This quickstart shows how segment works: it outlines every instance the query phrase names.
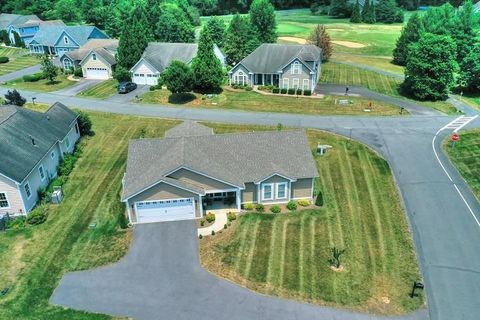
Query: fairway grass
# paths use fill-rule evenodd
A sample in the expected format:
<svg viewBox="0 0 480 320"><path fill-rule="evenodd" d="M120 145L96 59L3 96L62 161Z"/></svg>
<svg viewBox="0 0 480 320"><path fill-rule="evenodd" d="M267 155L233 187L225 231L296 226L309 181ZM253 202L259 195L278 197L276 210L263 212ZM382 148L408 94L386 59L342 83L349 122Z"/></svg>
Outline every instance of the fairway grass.
<svg viewBox="0 0 480 320"><path fill-rule="evenodd" d="M212 237L203 238L200 243L201 264L208 270L256 291L267 294L336 307L346 307L354 310L386 315L408 313L422 306L423 300L422 296L411 299L409 295L413 281L420 279L410 232L388 164L364 145L319 131L308 131L308 136L313 151L319 142L333 146L325 156L315 156L319 174L315 184L315 190L323 194L325 205L321 208L277 215L249 213L241 216L225 231ZM330 268L331 249L335 247L347 250L342 257L343 272L337 272ZM231 131L236 131L236 127L231 127Z"/></svg>
<svg viewBox="0 0 480 320"><path fill-rule="evenodd" d="M449 136L443 143L443 149L447 154L452 162L456 167L467 182L471 188L476 197L480 202L480 129L473 129L475 130L462 131L460 140L456 142L455 146L454 148Z"/></svg>
<svg viewBox="0 0 480 320"><path fill-rule="evenodd" d="M11 320L64 319L111 319L107 316L80 312L49 305L48 300L63 274L69 271L86 269L114 262L124 255L130 244L132 230L121 230L118 225L118 217L125 211L119 197L122 179L125 169L128 141L132 138L138 137L143 130L148 137L163 136L165 130L179 122L163 120L98 113L91 113L95 135L86 139L84 151L63 190L65 195L64 201L59 205L50 205L48 220L42 225L21 230L0 233L0 260L2 264L0 271L0 290L10 286L11 291L0 300L0 319ZM94 228L88 228L91 223L97 224ZM44 108L37 105L38 109Z"/></svg>
<svg viewBox="0 0 480 320"><path fill-rule="evenodd" d="M9 62L2 64L0 64L0 76L29 67L33 66L40 63L40 60L36 57L26 55L20 56L18 56L13 53L12 52L12 56L9 57ZM2 52L0 50L0 56L2 56ZM10 49L5 49L8 50Z"/></svg>
<svg viewBox="0 0 480 320"><path fill-rule="evenodd" d="M404 67L396 65L392 63L392 57L373 56L369 56L349 54L345 54L334 52L334 53L330 61L334 62L353 63L367 66L375 68L401 76L405 75L404 74Z"/></svg>
<svg viewBox="0 0 480 320"><path fill-rule="evenodd" d="M110 79L102 82L77 94L77 96L86 97L90 98L103 99L111 96L117 92L118 81L114 79Z"/></svg>
<svg viewBox="0 0 480 320"><path fill-rule="evenodd" d="M183 101L178 101L171 96L169 91L164 89L148 92L141 96L141 103L146 104L179 105L212 109L221 109L263 112L288 113L322 115L349 115L386 116L399 115L399 108L380 101L373 101L373 107L370 112L364 112L371 100L363 98L353 97L347 98L353 103L345 106L336 104L336 100L341 99L334 96L326 96L323 98L306 98L284 95L265 95L252 91L246 91L240 90L236 91L226 88L221 94L214 98L202 100L201 95L190 95L191 98Z"/></svg>
<svg viewBox="0 0 480 320"><path fill-rule="evenodd" d="M56 81L52 84L48 83L48 79L42 79L38 81L34 82L24 82L22 78L20 78L7 82L6 85L8 87L19 90L25 90L41 92L51 92L61 90L73 85L77 83L77 82L69 80L66 75L60 74L56 77Z"/></svg>

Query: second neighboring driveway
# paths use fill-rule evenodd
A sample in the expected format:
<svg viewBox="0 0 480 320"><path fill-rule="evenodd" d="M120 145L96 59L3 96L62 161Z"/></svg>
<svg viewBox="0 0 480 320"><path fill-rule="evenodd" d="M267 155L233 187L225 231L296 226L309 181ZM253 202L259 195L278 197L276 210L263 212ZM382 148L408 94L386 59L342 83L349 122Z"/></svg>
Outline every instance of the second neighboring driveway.
<svg viewBox="0 0 480 320"><path fill-rule="evenodd" d="M105 80L86 79L82 79L77 83L71 86L61 90L53 92L54 94L58 94L64 96L75 96L79 93L83 91L96 85Z"/></svg>
<svg viewBox="0 0 480 320"><path fill-rule="evenodd" d="M218 278L202 269L199 263L196 228L194 221L178 221L137 225L132 246L126 256L116 264L88 271L71 273L64 276L51 298L51 303L72 308L121 316L129 316L139 320L146 319L238 320L242 319L346 319L350 320L383 319L379 317L312 305L261 295L234 284ZM426 309L401 319L427 319Z"/></svg>

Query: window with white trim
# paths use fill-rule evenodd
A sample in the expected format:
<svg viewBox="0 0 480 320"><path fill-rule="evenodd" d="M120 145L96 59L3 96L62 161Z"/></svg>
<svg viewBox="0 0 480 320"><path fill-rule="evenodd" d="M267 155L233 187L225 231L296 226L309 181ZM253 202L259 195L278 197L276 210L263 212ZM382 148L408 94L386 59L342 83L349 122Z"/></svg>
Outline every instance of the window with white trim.
<svg viewBox="0 0 480 320"><path fill-rule="evenodd" d="M65 144L68 149L70 146L70 141L68 137L66 137Z"/></svg>
<svg viewBox="0 0 480 320"><path fill-rule="evenodd" d="M287 197L287 183L285 182L280 182L282 183L277 183L276 188L276 199L286 199Z"/></svg>
<svg viewBox="0 0 480 320"><path fill-rule="evenodd" d="M51 159L54 159L55 157L55 151L52 151L50 155Z"/></svg>
<svg viewBox="0 0 480 320"><path fill-rule="evenodd" d="M67 44L69 43L68 37L66 36L64 36L64 43Z"/></svg>
<svg viewBox="0 0 480 320"><path fill-rule="evenodd" d="M293 87L294 89L298 89L299 87L299 80L298 78L294 78L293 81Z"/></svg>
<svg viewBox="0 0 480 320"><path fill-rule="evenodd" d="M263 184L262 187L262 200L273 200L273 184Z"/></svg>
<svg viewBox="0 0 480 320"><path fill-rule="evenodd" d="M303 90L308 90L310 89L309 84L309 79L303 79Z"/></svg>
<svg viewBox="0 0 480 320"><path fill-rule="evenodd" d="M247 84L247 77L243 71L239 71L235 76L234 78L234 82L235 84L239 84L243 85Z"/></svg>
<svg viewBox="0 0 480 320"><path fill-rule="evenodd" d="M75 129L77 136L79 134L79 130L78 123L76 123L75 125Z"/></svg>
<svg viewBox="0 0 480 320"><path fill-rule="evenodd" d="M32 194L31 195L31 190L28 182L24 185L24 189L27 196L27 200L28 199L30 198Z"/></svg>
<svg viewBox="0 0 480 320"><path fill-rule="evenodd" d="M9 204L8 200L6 196L6 193L2 192L1 194L0 192L0 208L9 208Z"/></svg>
<svg viewBox="0 0 480 320"><path fill-rule="evenodd" d="M97 60L97 57L95 53L93 53L92 56L92 60L95 60L93 61Z"/></svg>
<svg viewBox="0 0 480 320"><path fill-rule="evenodd" d="M45 174L44 169L42 165L41 164L38 168L39 174L42 181L45 180Z"/></svg>
<svg viewBox="0 0 480 320"><path fill-rule="evenodd" d="M282 87L284 89L289 89L289 80L288 78L284 78L283 80Z"/></svg>
<svg viewBox="0 0 480 320"><path fill-rule="evenodd" d="M301 69L301 65L299 61L295 61L291 66L291 74L300 74Z"/></svg>
<svg viewBox="0 0 480 320"><path fill-rule="evenodd" d="M63 63L64 65L64 69L70 69L74 66L72 66L72 62L68 59L64 59Z"/></svg>

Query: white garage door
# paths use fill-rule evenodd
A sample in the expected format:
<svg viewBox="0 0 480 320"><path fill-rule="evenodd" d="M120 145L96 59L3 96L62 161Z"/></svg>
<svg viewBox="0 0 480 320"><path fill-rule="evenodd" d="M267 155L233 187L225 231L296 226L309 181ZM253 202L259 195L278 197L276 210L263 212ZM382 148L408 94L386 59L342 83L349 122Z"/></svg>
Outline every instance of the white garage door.
<svg viewBox="0 0 480 320"><path fill-rule="evenodd" d="M153 74L147 73L148 74L140 73L135 73L133 76L132 81L137 84L140 85L156 85L157 83L157 76Z"/></svg>
<svg viewBox="0 0 480 320"><path fill-rule="evenodd" d="M167 221L183 220L195 218L195 207L193 198L185 198L183 199L137 202L136 204L136 208L138 223L143 223Z"/></svg>
<svg viewBox="0 0 480 320"><path fill-rule="evenodd" d="M86 73L85 77L89 79L107 79L109 78L108 71L106 68L86 68Z"/></svg>

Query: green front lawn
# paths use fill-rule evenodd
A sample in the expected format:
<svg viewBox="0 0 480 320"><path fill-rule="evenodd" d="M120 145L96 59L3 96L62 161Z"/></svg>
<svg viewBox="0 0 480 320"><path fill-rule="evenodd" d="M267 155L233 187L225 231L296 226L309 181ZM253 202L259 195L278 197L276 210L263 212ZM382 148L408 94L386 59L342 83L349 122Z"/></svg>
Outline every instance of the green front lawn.
<svg viewBox="0 0 480 320"><path fill-rule="evenodd" d="M80 319L111 319L107 316L75 311L49 305L48 300L63 275L68 271L88 269L116 261L125 254L130 244L132 230L120 230L118 222L119 216L125 212L119 198L122 177L125 171L128 141L144 132L149 137L163 136L165 130L179 122L163 120L98 113L90 113L93 121L95 136L88 138L83 153L64 188L65 199L59 206L51 205L47 222L42 225L21 230L0 233L0 291L10 287L9 293L0 299L0 319L10 320L23 319L47 319L51 320ZM89 228L90 223L96 223L96 228ZM44 110L44 106L36 105L37 109Z"/></svg>
<svg viewBox="0 0 480 320"><path fill-rule="evenodd" d="M349 65L331 62L329 62L322 65L322 73L320 82L328 83L332 83L344 85L354 85L361 86L373 91L383 94L406 99L399 94L399 87L403 80L401 80L372 71L367 70ZM455 107L444 101L437 101L433 102L423 101L418 101L410 100L411 102L431 108L447 114L453 114L457 113Z"/></svg>
<svg viewBox="0 0 480 320"><path fill-rule="evenodd" d="M23 56L28 54L29 53L28 50L22 48L6 47L0 47L0 56L12 57Z"/></svg>
<svg viewBox="0 0 480 320"><path fill-rule="evenodd" d="M283 95L265 95L252 91L245 91L241 90L233 91L227 88L221 94L214 98L202 100L201 96L197 94L187 94L182 96L174 95L172 96L168 90L158 90L148 92L141 96L141 103L148 104L179 105L215 109L225 109L264 112L296 113L304 114L327 115L399 115L399 108L382 102L373 101L373 107L371 112L365 112L364 109L368 108L368 104L370 100L362 98L352 97L347 98L354 103L343 107L335 103L335 101L342 98L331 96L327 96L324 98L306 98Z"/></svg>
<svg viewBox="0 0 480 320"><path fill-rule="evenodd" d="M249 288L263 293L315 303L381 314L403 314L414 310L424 305L422 296L411 299L409 295L413 281L420 278L408 224L387 162L363 145L337 136L317 131L307 131L312 151L319 142L333 146L325 156L315 156L319 173L315 189L323 195L324 207L292 213L282 213L277 215L249 213L242 216L225 231L212 237L202 239L200 245L201 262L206 269ZM347 249L342 258L343 271L331 270L329 261L332 247ZM237 127L232 127L224 131L237 131Z"/></svg>
<svg viewBox="0 0 480 320"><path fill-rule="evenodd" d="M18 90L24 90L44 92L51 92L60 90L76 84L78 82L68 80L66 75L60 74L52 85L50 82L49 84L47 79L42 79L36 82L24 82L22 78L15 79L6 83L7 86L14 88Z"/></svg>
<svg viewBox="0 0 480 320"><path fill-rule="evenodd" d="M22 55L24 56L11 56L9 57L10 61L6 63L2 64L0 64L0 76L6 74L23 69L29 67L33 66L40 63L40 61L37 57L26 55ZM2 52L0 50L0 56L2 56ZM8 50L10 49L5 49Z"/></svg>
<svg viewBox="0 0 480 320"><path fill-rule="evenodd" d="M461 139L453 146L449 136L443 143L443 148L454 164L472 189L478 200L480 200L480 129L473 130L463 131L460 133Z"/></svg>
<svg viewBox="0 0 480 320"><path fill-rule="evenodd" d="M86 97L99 99L103 99L108 97L111 96L117 92L118 81L114 79L110 79L102 82L90 88L83 91L76 95L83 97Z"/></svg>
<svg viewBox="0 0 480 320"><path fill-rule="evenodd" d="M392 63L392 58L390 57L370 56L350 54L346 54L338 53L334 51L331 61L334 62L346 62L359 64L368 66L372 67L399 75L404 76L404 67L396 65Z"/></svg>

